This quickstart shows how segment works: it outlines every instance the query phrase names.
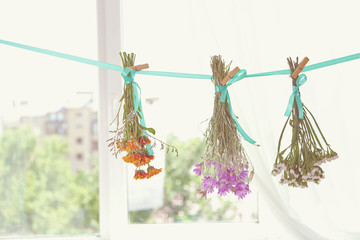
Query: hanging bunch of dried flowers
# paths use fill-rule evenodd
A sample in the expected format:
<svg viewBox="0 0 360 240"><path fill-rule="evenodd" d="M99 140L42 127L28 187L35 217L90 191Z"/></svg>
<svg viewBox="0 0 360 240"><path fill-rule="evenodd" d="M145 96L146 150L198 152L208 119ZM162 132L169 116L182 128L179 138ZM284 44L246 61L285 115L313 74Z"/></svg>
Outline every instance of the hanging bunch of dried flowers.
<svg viewBox="0 0 360 240"><path fill-rule="evenodd" d="M120 100L120 106L116 116L112 123L116 121L116 129L110 132L115 135L107 141L110 141L109 146L116 158L120 152L126 152L127 154L121 158L125 161L124 162L133 164L136 167L135 172L134 179L148 179L153 176L158 174L163 170L160 168L155 168L151 163L154 159L154 154L153 149L158 141L161 145L161 149L165 148L167 153L170 151L178 153L177 149L154 137L155 133L155 129L146 127L139 92L140 86L133 80L137 69L134 65L135 61L135 53L128 54L124 52L120 54L124 69L122 72L122 77L124 78L125 82L123 94ZM121 120L121 109L124 102L122 118ZM152 145L150 138L154 139Z"/></svg>
<svg viewBox="0 0 360 240"><path fill-rule="evenodd" d="M288 116L280 136L277 155L272 174L275 176L282 173L280 184L288 184L288 186L305 188L308 187L308 182L314 182L318 184L324 177L324 172L320 166L322 163L331 161L337 158L337 153L333 151L327 142L316 121L312 113L302 103L300 98L299 87L306 82L306 77L303 73L298 77L293 74L295 70L299 71L299 66L298 57L295 62L290 58L288 58L288 63L290 67L293 87L293 94L291 95L287 111L284 115ZM292 129L292 137L291 144L284 149L280 150L284 131L288 124ZM315 125L315 128L311 122L311 119ZM300 65L300 70L304 67Z"/></svg>
<svg viewBox="0 0 360 240"><path fill-rule="evenodd" d="M195 164L194 172L198 175L203 177L200 192L205 198L209 192L210 193L217 189L219 195L223 196L231 192L240 198L244 198L250 192L249 183L254 173L252 164L250 176L249 173L249 163L251 164L242 144L239 132L251 143L255 143L241 128L232 110L229 96L226 87L246 76L246 70L239 71L234 75L230 76L231 80L227 84L221 81L229 74L230 64L226 66L220 55L211 57L211 66L213 74L212 81L214 83L216 91L215 97L213 114L208 127L205 133L206 148L202 160L199 164Z"/></svg>

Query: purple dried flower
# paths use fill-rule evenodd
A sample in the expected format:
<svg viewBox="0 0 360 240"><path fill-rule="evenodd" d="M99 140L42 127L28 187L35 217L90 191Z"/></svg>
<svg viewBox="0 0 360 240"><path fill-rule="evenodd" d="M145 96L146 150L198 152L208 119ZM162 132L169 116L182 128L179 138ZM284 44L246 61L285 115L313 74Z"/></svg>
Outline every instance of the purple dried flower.
<svg viewBox="0 0 360 240"><path fill-rule="evenodd" d="M201 176L202 172L201 170L202 164L195 164L194 167L195 165L195 169L192 171L199 176Z"/></svg>
<svg viewBox="0 0 360 240"><path fill-rule="evenodd" d="M239 176L240 179L245 180L248 178L248 171L246 170L242 170Z"/></svg>
<svg viewBox="0 0 360 240"><path fill-rule="evenodd" d="M203 180L202 181L202 182L201 186L204 191L208 193L212 193L214 189L216 182L217 181L213 178L209 176L205 176Z"/></svg>
<svg viewBox="0 0 360 240"><path fill-rule="evenodd" d="M230 185L226 183L220 183L218 182L217 186L218 190L218 194L221 196L225 196L231 189L231 185Z"/></svg>
<svg viewBox="0 0 360 240"><path fill-rule="evenodd" d="M241 169L239 172L238 168L234 168L233 165L228 165L226 169L221 164L214 161L208 160L204 162L194 165L195 169L193 171L198 175L204 174L203 171L203 164L205 163L207 167L212 168L210 175L206 176L202 179L201 190L198 191L206 195L206 194L214 192L214 189L217 188L219 196L226 196L229 192L233 192L239 199L245 197L250 191L248 186L245 182L248 178L248 171Z"/></svg>
<svg viewBox="0 0 360 240"><path fill-rule="evenodd" d="M234 192L235 195L238 196L239 200L240 198L242 199L249 193L251 192L248 187L244 182L240 182L236 184Z"/></svg>

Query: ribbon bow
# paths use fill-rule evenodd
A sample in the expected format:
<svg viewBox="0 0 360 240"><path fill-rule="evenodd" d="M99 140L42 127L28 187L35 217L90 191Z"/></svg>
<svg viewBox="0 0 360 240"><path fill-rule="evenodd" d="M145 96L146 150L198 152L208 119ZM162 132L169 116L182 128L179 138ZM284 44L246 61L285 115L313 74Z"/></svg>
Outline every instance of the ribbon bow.
<svg viewBox="0 0 360 240"><path fill-rule="evenodd" d="M142 109L141 98L141 89L138 83L135 82L134 79L136 73L137 72L129 68L125 68L121 73L122 76L125 82L125 84L132 84L133 88L133 95L134 111L134 115L138 112L139 112L140 118L140 125L146 128L146 126ZM147 144L146 147L149 155L153 155L154 153L151 147L151 144ZM148 137L147 130L142 130L144 136Z"/></svg>
<svg viewBox="0 0 360 240"><path fill-rule="evenodd" d="M231 78L225 86L215 86L215 92L221 92L220 101L221 102L225 103L227 101L229 106L230 114L232 118L235 123L235 125L240 134L244 137L244 139L253 144L257 143L256 142L248 136L242 128L237 120L235 115L232 109L229 93L227 89L227 87L228 87L234 83L241 80L246 77L246 73L247 73L245 69L241 69L238 73L235 74L233 78Z"/></svg>
<svg viewBox="0 0 360 240"><path fill-rule="evenodd" d="M292 87L293 91L292 95L290 97L289 101L285 114L285 116L290 116L293 106L294 101L296 98L297 107L298 105L299 117L301 119L303 119L303 105L301 100L300 97L299 87L303 85L307 80L307 78L305 74L300 74L296 81L296 86L294 86Z"/></svg>

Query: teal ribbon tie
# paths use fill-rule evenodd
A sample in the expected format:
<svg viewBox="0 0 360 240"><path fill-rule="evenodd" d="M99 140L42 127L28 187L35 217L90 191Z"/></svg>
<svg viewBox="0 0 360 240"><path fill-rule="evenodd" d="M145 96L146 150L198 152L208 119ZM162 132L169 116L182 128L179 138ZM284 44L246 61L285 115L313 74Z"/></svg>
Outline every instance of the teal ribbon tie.
<svg viewBox="0 0 360 240"><path fill-rule="evenodd" d="M132 84L133 94L134 111L134 115L138 112L139 112L140 118L140 125L146 128L146 126L142 108L141 99L141 89L138 83L135 82L134 79L136 71L133 70L129 68L125 68L121 73L122 76L125 82L125 84ZM146 147L149 155L153 155L154 153L152 149L151 144L147 144ZM143 135L147 137L148 137L147 130L142 130Z"/></svg>
<svg viewBox="0 0 360 240"><path fill-rule="evenodd" d="M228 102L230 114L234 122L237 129L241 135L242 136L243 136L245 140L253 144L257 143L255 141L249 137L240 125L236 118L236 117L232 109L229 92L228 92L227 88L234 83L241 80L247 76L247 73L245 69L241 69L233 78L231 78L225 86L219 85L221 86L215 86L215 92L221 92L220 101L221 102L225 103L226 101Z"/></svg>
<svg viewBox="0 0 360 240"><path fill-rule="evenodd" d="M303 119L303 105L300 96L299 87L303 85L307 80L307 78L305 74L300 74L296 81L296 86L294 86L292 87L293 91L292 95L290 97L287 108L285 114L285 116L290 116L293 107L294 101L295 99L298 107L299 115L300 120L301 119Z"/></svg>

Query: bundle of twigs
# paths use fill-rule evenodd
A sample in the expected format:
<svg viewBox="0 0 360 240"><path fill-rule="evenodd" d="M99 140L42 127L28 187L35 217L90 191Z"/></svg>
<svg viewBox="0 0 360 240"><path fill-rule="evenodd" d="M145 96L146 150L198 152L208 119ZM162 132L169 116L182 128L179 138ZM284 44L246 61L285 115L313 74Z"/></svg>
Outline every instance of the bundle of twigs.
<svg viewBox="0 0 360 240"><path fill-rule="evenodd" d="M172 151L177 153L177 149L154 137L155 129L146 127L141 105L140 96L137 89L138 85L134 85L134 71L128 69L129 73L126 72L126 68L133 67L135 62L135 53L128 54L124 52L120 54L125 71L122 74L125 80L123 94L120 100L120 106L116 116L112 123L116 122L116 130L110 131L114 136L108 140L110 149L116 158L120 152L128 152L122 158L126 163L130 163L136 166L134 178L137 179L142 179L149 178L161 172L161 168L158 169L149 164L154 158L153 148L158 141L161 145L161 149L166 149L166 152ZM121 120L121 109L124 102L122 118ZM153 138L153 144L151 144L151 140L149 138Z"/></svg>
<svg viewBox="0 0 360 240"><path fill-rule="evenodd" d="M205 133L206 148L202 160L199 164L195 164L194 173L205 176L202 181L200 193L205 197L208 193L212 193L216 187L218 190L218 194L222 196L232 192L241 199L250 192L248 184L249 180L248 172L249 166L249 162L248 157L242 145L239 133L230 114L228 102L220 102L220 97L221 93L217 92L215 95L213 115L209 123L209 125ZM213 74L212 81L216 87L221 85L221 81L229 72L230 64L226 65L220 56L213 56L211 59L211 66Z"/></svg>
<svg viewBox="0 0 360 240"><path fill-rule="evenodd" d="M324 172L320 166L323 162L331 161L337 158L337 153L333 151L327 142L316 121L312 113L303 104L303 118L300 117L298 104L295 99L294 101L291 112L286 121L280 136L277 155L272 174L275 176L282 173L280 183L283 184L294 187L307 187L309 182L314 182L318 184L324 177ZM290 144L286 148L281 150L281 143L285 129L288 124L292 129L292 139ZM288 58L288 63L290 68L292 74L299 65L298 58L293 62L291 58ZM292 78L292 85L295 87L299 87L297 79Z"/></svg>

